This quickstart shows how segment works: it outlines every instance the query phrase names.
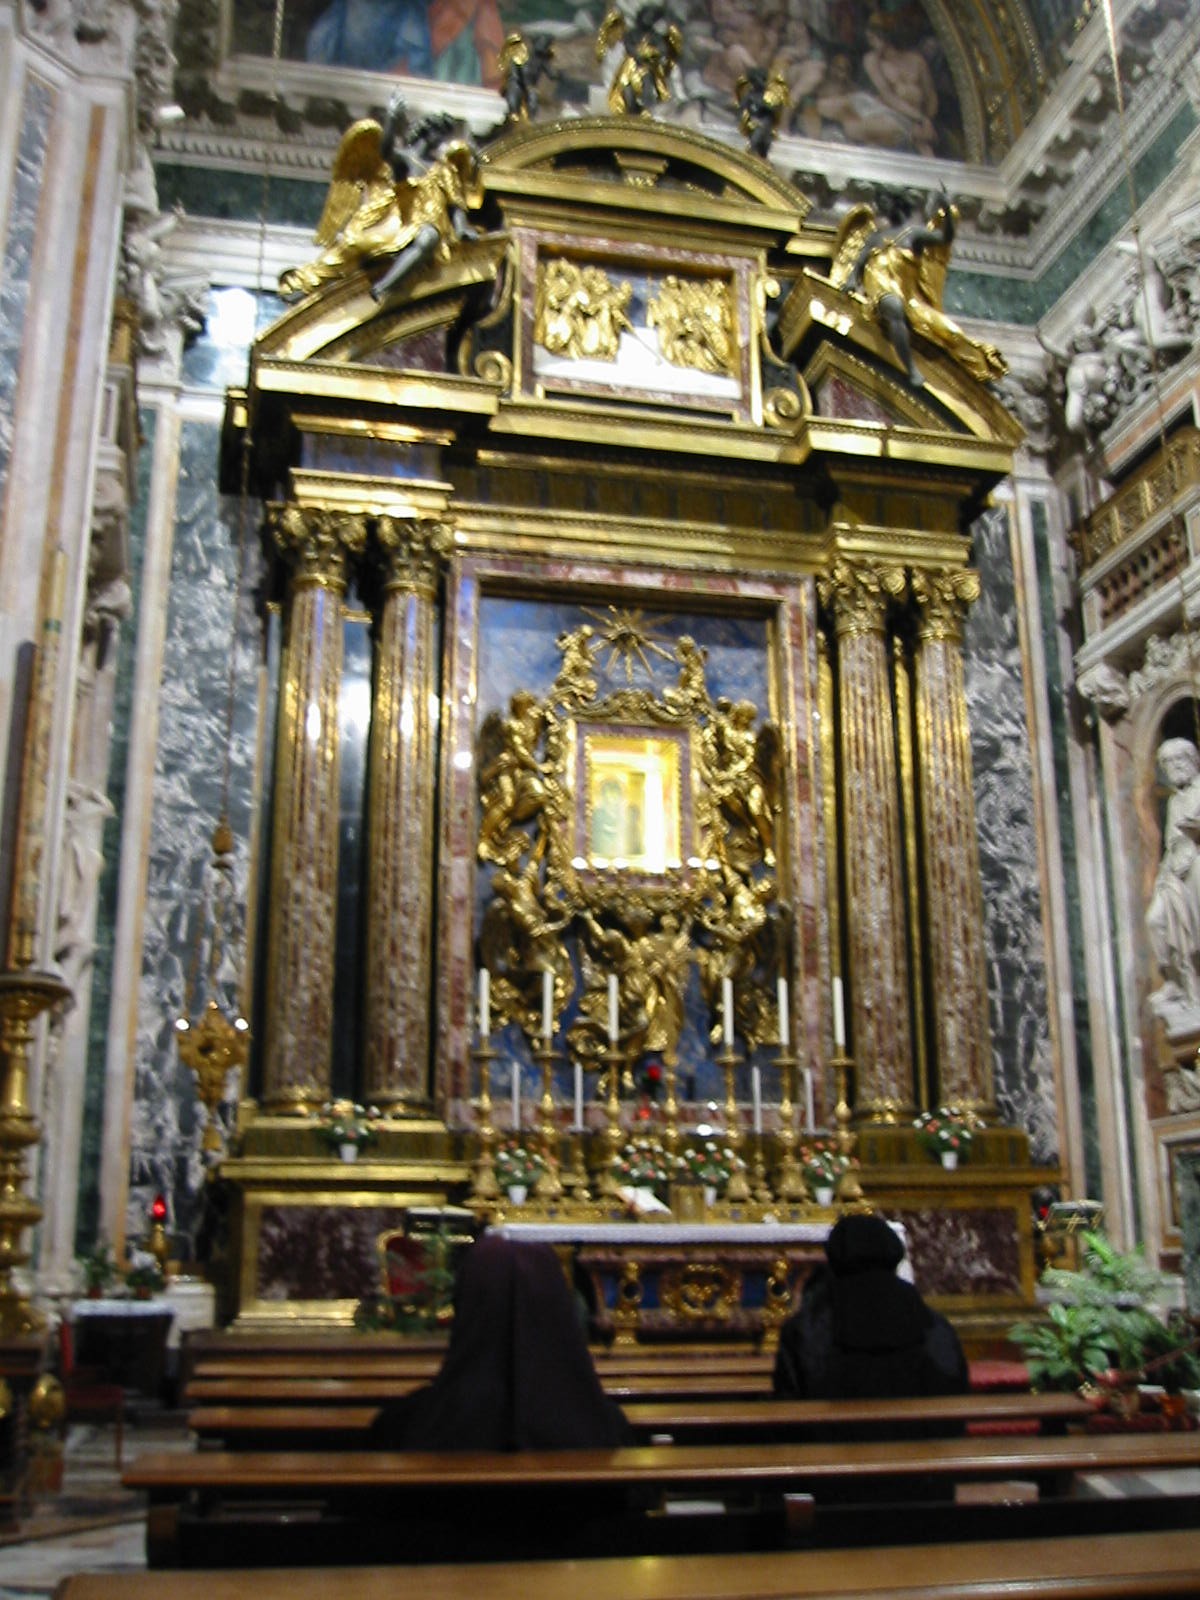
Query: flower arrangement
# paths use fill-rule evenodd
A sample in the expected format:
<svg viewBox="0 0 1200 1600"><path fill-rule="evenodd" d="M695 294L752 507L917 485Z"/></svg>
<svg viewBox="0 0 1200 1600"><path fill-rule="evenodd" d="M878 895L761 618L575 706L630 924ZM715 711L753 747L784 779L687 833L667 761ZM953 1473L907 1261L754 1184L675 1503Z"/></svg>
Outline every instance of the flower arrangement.
<svg viewBox="0 0 1200 1600"><path fill-rule="evenodd" d="M848 1156L840 1152L832 1139L815 1139L801 1145L797 1153L797 1158L810 1189L835 1188L839 1180L849 1169L851 1162Z"/></svg>
<svg viewBox="0 0 1200 1600"><path fill-rule="evenodd" d="M651 1187L669 1182L673 1174L671 1159L656 1139L643 1136L635 1136L628 1141L618 1156L618 1182L633 1187Z"/></svg>
<svg viewBox="0 0 1200 1600"><path fill-rule="evenodd" d="M323 1104L317 1128L322 1138L333 1147L351 1145L361 1148L375 1136L375 1125L380 1117L379 1109L373 1106L366 1108L345 1098Z"/></svg>
<svg viewBox="0 0 1200 1600"><path fill-rule="evenodd" d="M693 1178L704 1185L720 1185L728 1181L733 1172L733 1157L728 1148L720 1145L713 1138L688 1145L682 1155L681 1160L684 1170Z"/></svg>
<svg viewBox="0 0 1200 1600"><path fill-rule="evenodd" d="M507 1139L496 1149L494 1164L497 1180L503 1189L518 1187L529 1188L545 1170L545 1159L539 1151L529 1148L514 1139Z"/></svg>
<svg viewBox="0 0 1200 1600"><path fill-rule="evenodd" d="M914 1121L918 1141L924 1150L937 1157L952 1153L965 1160L973 1138L973 1128L963 1112L957 1107L943 1105L932 1111L922 1112Z"/></svg>

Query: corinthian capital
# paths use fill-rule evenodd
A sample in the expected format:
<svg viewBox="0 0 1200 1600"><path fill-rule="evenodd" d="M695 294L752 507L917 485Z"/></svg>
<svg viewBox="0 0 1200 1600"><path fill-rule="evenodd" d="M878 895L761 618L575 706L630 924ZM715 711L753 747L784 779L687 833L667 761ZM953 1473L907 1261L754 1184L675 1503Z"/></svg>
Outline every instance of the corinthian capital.
<svg viewBox="0 0 1200 1600"><path fill-rule="evenodd" d="M268 524L276 546L293 567L294 583L341 589L345 587L347 555L362 553L366 543L366 520L361 515L304 507L290 503L268 507Z"/></svg>
<svg viewBox="0 0 1200 1600"><path fill-rule="evenodd" d="M978 573L971 569L958 569L951 571L928 571L916 569L911 574L911 591L919 613L918 635L923 640L944 640L961 641L967 608L979 597L981 585Z"/></svg>
<svg viewBox="0 0 1200 1600"><path fill-rule="evenodd" d="M889 564L870 565L855 563L839 558L828 576L819 580L819 595L822 603L832 611L838 635L850 635L884 632L888 603L904 594L905 579L902 567Z"/></svg>
<svg viewBox="0 0 1200 1600"><path fill-rule="evenodd" d="M453 530L450 524L437 518L427 517L406 518L384 515L375 520L376 542L383 556L384 578L387 589L431 591L435 588L440 560L453 545Z"/></svg>

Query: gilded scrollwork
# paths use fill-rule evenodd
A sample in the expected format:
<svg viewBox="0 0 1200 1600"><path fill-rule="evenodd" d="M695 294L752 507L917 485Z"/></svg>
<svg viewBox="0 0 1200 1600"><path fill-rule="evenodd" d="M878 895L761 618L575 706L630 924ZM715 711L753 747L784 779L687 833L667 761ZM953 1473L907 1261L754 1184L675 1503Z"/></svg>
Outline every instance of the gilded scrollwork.
<svg viewBox="0 0 1200 1600"><path fill-rule="evenodd" d="M553 971L555 1013L577 1001L569 1042L573 1057L599 1065L607 1047L609 975L618 978L620 1046L635 1059L650 1052L677 1059L691 967L696 966L715 1023L723 975L775 971L779 944L771 910L777 902L775 827L780 808L778 734L747 700L712 699L705 678L705 651L687 634L670 650L650 637L649 625L615 611L605 625L584 624L559 635L560 669L546 698L520 689L504 714L492 713L481 732L479 859L493 867L481 938L481 956L491 973L493 1013L533 1034L540 1024L542 971ZM666 752L664 772L679 769L677 803L685 817L679 857L654 866L596 855L582 767L606 739ZM748 982L738 1000L738 1025L751 1044L774 1036L774 1007L758 1006ZM659 686L653 678L663 657L675 668L675 682ZM618 660L626 667L626 682L610 687Z"/></svg>
<svg viewBox="0 0 1200 1600"><path fill-rule="evenodd" d="M630 282L614 283L600 266L582 264L566 258L551 258L540 261L535 302L534 341L555 355L578 359L616 361L621 333L633 327L626 314L633 293Z"/></svg>
<svg viewBox="0 0 1200 1600"><path fill-rule="evenodd" d="M728 374L733 370L736 353L731 292L728 282L720 279L691 279L669 274L661 282L647 309L647 324L658 329L660 353L672 365L713 374Z"/></svg>
<svg viewBox="0 0 1200 1600"><path fill-rule="evenodd" d="M343 589L346 579L346 559L351 554L361 554L366 545L367 531L366 518L360 515L313 508L288 503L268 507L268 525L277 548L291 563L295 583Z"/></svg>
<svg viewBox="0 0 1200 1600"><path fill-rule="evenodd" d="M967 609L979 598L981 590L978 572L970 569L933 572L915 568L911 575L911 591L919 614L918 631L922 639L940 639L961 642Z"/></svg>
<svg viewBox="0 0 1200 1600"><path fill-rule="evenodd" d="M903 595L907 583L901 567L889 564L875 565L852 562L838 558L828 576L819 580L818 588L821 601L833 614L837 631L841 635L880 633L884 630L888 605Z"/></svg>

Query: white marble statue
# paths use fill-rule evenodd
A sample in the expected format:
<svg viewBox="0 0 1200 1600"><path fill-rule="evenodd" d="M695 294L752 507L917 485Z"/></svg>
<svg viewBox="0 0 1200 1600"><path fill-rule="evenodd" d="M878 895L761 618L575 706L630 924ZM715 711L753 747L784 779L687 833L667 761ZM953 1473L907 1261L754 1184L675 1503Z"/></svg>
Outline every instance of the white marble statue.
<svg viewBox="0 0 1200 1600"><path fill-rule="evenodd" d="M1160 778L1170 792L1164 822L1162 855L1146 915L1146 930L1164 982L1150 995L1150 1004L1172 1035L1200 1027L1200 753L1192 739L1168 738L1159 745L1156 758Z"/></svg>

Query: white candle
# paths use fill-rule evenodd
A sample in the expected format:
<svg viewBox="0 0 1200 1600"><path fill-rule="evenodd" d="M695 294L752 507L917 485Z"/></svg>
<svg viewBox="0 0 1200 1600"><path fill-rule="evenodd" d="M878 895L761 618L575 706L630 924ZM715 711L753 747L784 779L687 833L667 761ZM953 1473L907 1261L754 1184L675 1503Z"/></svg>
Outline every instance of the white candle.
<svg viewBox="0 0 1200 1600"><path fill-rule="evenodd" d="M733 987L732 978L725 975L722 979L722 1007L723 1029L723 1043L726 1050L732 1049L734 1038L733 1011Z"/></svg>
<svg viewBox="0 0 1200 1600"><path fill-rule="evenodd" d="M761 1136L763 1130L762 1119L761 1073L759 1065L753 1064L751 1075L753 1127L756 1136Z"/></svg>
<svg viewBox="0 0 1200 1600"><path fill-rule="evenodd" d="M478 975L478 1028L482 1041L486 1042L490 1035L490 974L487 968L480 968Z"/></svg>
<svg viewBox="0 0 1200 1600"><path fill-rule="evenodd" d="M583 1130L583 1099L584 1089L583 1070L581 1062L575 1061L574 1068L575 1109L574 1125L576 1130Z"/></svg>
<svg viewBox="0 0 1200 1600"><path fill-rule="evenodd" d="M805 1102L805 1130L812 1130L815 1125L814 1091L813 1086L813 1074L811 1066L805 1066L803 1070Z"/></svg>
<svg viewBox="0 0 1200 1600"><path fill-rule="evenodd" d="M787 979L781 975L777 978L777 989L780 1049L787 1050L790 1044L790 1022L788 1006L788 988Z"/></svg>
<svg viewBox="0 0 1200 1600"><path fill-rule="evenodd" d="M616 973L609 973L607 981L608 1017L607 1026L608 1039L610 1046L616 1047L619 1036L619 1010L618 981Z"/></svg>
<svg viewBox="0 0 1200 1600"><path fill-rule="evenodd" d="M842 980L839 976L835 976L832 981L834 1040L835 1046L840 1050L844 1048L846 1041Z"/></svg>
<svg viewBox="0 0 1200 1600"><path fill-rule="evenodd" d="M511 1115L511 1125L513 1133L520 1133L520 1101L521 1079L519 1064L515 1058L512 1062L511 1085L512 1108Z"/></svg>
<svg viewBox="0 0 1200 1600"><path fill-rule="evenodd" d="M542 1036L547 1042L551 1039L553 1030L553 995L554 983L552 970L545 968L542 974Z"/></svg>

